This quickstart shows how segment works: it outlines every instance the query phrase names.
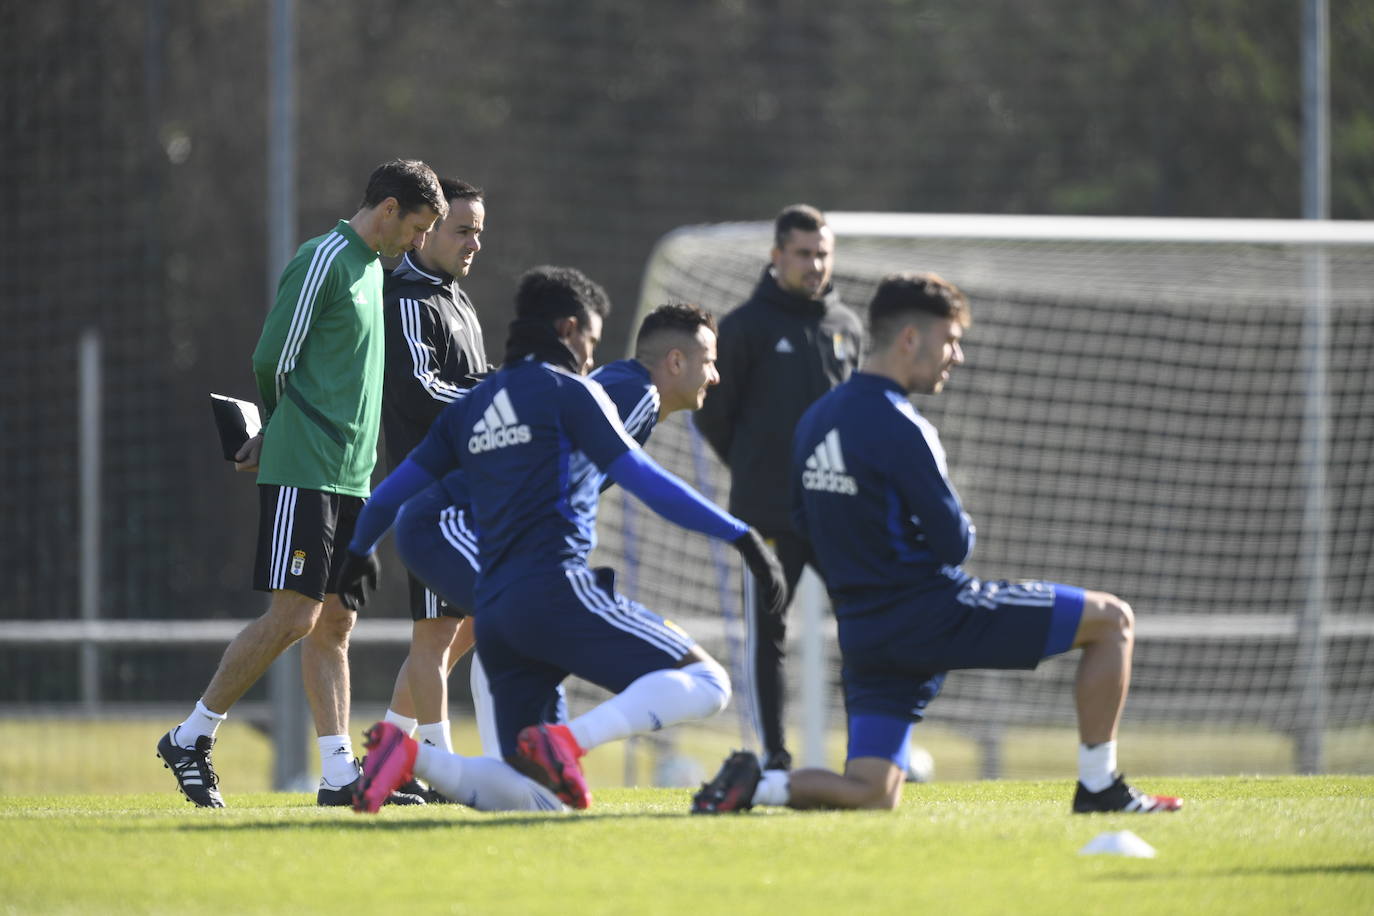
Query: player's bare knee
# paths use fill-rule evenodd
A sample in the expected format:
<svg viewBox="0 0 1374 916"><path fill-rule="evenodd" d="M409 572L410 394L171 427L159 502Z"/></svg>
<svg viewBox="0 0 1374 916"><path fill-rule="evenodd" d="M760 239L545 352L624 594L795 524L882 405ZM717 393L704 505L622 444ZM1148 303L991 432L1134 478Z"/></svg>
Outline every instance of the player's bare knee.
<svg viewBox="0 0 1374 916"><path fill-rule="evenodd" d="M864 780L866 794L858 805L859 808L873 810L895 810L900 803L901 793L901 785L900 781L890 786L886 781Z"/></svg>
<svg viewBox="0 0 1374 916"><path fill-rule="evenodd" d="M1130 605L1124 600L1114 595L1105 595L1103 600L1105 629L1107 638L1132 643L1134 635L1134 612Z"/></svg>
<svg viewBox="0 0 1374 916"><path fill-rule="evenodd" d="M334 645L346 647L357 616L355 612L350 611L337 601L328 601L324 605L308 638L320 645Z"/></svg>
<svg viewBox="0 0 1374 916"><path fill-rule="evenodd" d="M312 632L319 618L322 607L321 603L307 596L285 590L274 591L269 609L264 616L280 631L285 639L291 642L304 638Z"/></svg>
<svg viewBox="0 0 1374 916"><path fill-rule="evenodd" d="M1098 643L1132 643L1134 636L1134 614L1130 605L1122 599L1112 594L1101 592L1091 592L1087 594L1078 645Z"/></svg>

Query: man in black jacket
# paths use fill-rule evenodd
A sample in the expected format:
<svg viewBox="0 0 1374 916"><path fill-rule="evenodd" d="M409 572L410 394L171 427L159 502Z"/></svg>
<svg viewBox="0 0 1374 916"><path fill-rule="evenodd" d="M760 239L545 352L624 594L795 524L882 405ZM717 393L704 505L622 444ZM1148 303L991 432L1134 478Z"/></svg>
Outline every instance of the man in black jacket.
<svg viewBox="0 0 1374 916"><path fill-rule="evenodd" d="M386 357L383 426L390 469L394 470L424 437L435 417L466 388L474 386L489 370L480 324L470 298L459 288L458 280L467 275L481 244L485 215L483 191L462 181L442 178L440 185L449 205L449 216L435 225L421 248L407 254L385 280ZM447 678L456 662L473 646L471 622L464 616L469 609L451 607L412 576L408 576L413 629L410 653L400 669L386 718L424 741L452 752L447 709Z"/></svg>
<svg viewBox="0 0 1374 916"><path fill-rule="evenodd" d="M790 598L805 565L813 562L810 545L791 528L788 474L793 433L803 413L816 400L849 377L860 359L863 330L858 315L841 303L831 281L835 236L818 209L802 204L787 207L777 216L771 261L749 299L719 323L718 364L721 380L695 415L696 426L731 472L730 511L764 533L783 564ZM749 687L766 769L788 769L791 761L783 735L783 664L786 621L783 615L770 615L747 569L744 573L744 605L748 631Z"/></svg>

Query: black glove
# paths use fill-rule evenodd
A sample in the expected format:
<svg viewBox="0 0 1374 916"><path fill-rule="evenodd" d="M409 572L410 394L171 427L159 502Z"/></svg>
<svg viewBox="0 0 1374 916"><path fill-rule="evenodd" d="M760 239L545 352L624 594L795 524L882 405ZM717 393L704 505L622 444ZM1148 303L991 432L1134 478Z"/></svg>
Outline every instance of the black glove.
<svg viewBox="0 0 1374 916"><path fill-rule="evenodd" d="M750 571L758 581L767 604L766 612L777 617L785 613L788 596L784 572L775 554L768 548L759 532L751 527L746 533L732 542Z"/></svg>
<svg viewBox="0 0 1374 916"><path fill-rule="evenodd" d="M364 606L370 594L376 590L378 583L381 567L376 551L364 556L359 555L349 550L338 586L338 593L343 604L349 610L357 611Z"/></svg>

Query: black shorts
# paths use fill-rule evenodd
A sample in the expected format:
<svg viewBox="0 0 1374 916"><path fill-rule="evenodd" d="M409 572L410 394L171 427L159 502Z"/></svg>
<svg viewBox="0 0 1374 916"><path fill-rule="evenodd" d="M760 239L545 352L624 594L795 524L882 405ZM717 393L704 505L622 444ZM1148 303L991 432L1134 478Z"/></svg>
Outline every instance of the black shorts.
<svg viewBox="0 0 1374 916"><path fill-rule="evenodd" d="M291 590L321 601L329 594L337 593L348 545L364 502L362 498L296 487L260 484L260 520L254 576L254 588L262 591Z"/></svg>
<svg viewBox="0 0 1374 916"><path fill-rule="evenodd" d="M408 573L409 589L409 601L412 620L436 619L440 617L450 617L462 619L467 616L464 611L451 605L436 593L428 589L414 574Z"/></svg>

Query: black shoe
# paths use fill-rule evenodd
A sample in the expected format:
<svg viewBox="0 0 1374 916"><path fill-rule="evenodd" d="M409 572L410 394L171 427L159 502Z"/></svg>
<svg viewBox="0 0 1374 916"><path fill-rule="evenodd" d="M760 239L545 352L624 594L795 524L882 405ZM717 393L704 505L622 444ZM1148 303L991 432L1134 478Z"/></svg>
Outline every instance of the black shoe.
<svg viewBox="0 0 1374 916"><path fill-rule="evenodd" d="M210 752L216 740L208 736L199 736L193 749L182 748L173 741L172 732L168 731L157 744L157 756L164 761L164 767L170 769L177 780L180 791L188 800L201 807L220 808L226 807L218 790L218 779L210 760Z"/></svg>
<svg viewBox="0 0 1374 916"><path fill-rule="evenodd" d="M421 798L428 804L457 804L454 800L450 798L416 778L412 777L411 779L401 784L395 791L399 793L417 796Z"/></svg>
<svg viewBox="0 0 1374 916"><path fill-rule="evenodd" d="M790 771L792 767L792 756L786 749L781 749L767 755L762 764L762 770L779 770Z"/></svg>
<svg viewBox="0 0 1374 916"><path fill-rule="evenodd" d="M424 790L422 796L428 804L446 805L451 804L459 804L456 800L449 797L432 787L429 787Z"/></svg>
<svg viewBox="0 0 1374 916"><path fill-rule="evenodd" d="M322 782L317 792L317 806L352 806L354 802L354 792L360 788L361 774L354 781L341 788L335 788ZM382 804L387 805L426 805L426 799L419 795L403 792L398 789L392 792Z"/></svg>
<svg viewBox="0 0 1374 916"><path fill-rule="evenodd" d="M747 751L736 751L725 761L717 775L694 795L691 810L692 814L711 814L740 812L752 808L752 799L763 773L757 755Z"/></svg>
<svg viewBox="0 0 1374 916"><path fill-rule="evenodd" d="M1174 797L1146 795L1128 785L1123 774L1117 774L1116 780L1107 788L1099 792L1089 792L1081 782L1077 784L1072 811L1076 813L1152 813L1176 811L1182 808L1182 800Z"/></svg>

